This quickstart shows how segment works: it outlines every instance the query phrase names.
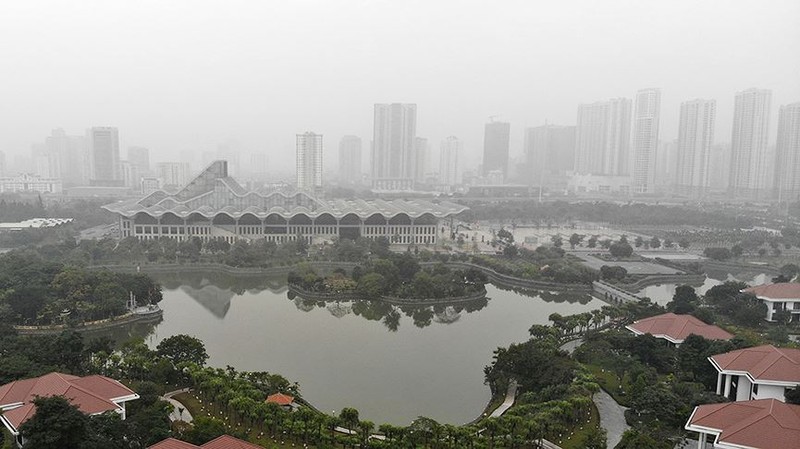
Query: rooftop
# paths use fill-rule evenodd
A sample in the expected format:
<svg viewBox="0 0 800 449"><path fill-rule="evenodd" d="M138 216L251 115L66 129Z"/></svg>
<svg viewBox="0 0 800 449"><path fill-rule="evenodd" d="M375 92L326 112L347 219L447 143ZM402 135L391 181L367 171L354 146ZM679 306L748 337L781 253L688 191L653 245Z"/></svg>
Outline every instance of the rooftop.
<svg viewBox="0 0 800 449"><path fill-rule="evenodd" d="M761 299L766 299L783 300L792 299L800 301L800 283L776 283L774 284L765 284L745 289L744 292L751 293Z"/></svg>
<svg viewBox="0 0 800 449"><path fill-rule="evenodd" d="M79 377L55 372L40 377L16 381L0 386L0 410L4 411L1 419L13 428L9 429L15 431L23 423L35 414L35 407L32 401L35 397L64 396L86 414L95 414L113 410L122 410L115 401L119 402L138 398L137 394L117 381L103 376L96 375L84 377Z"/></svg>
<svg viewBox="0 0 800 449"><path fill-rule="evenodd" d="M763 449L784 449L798 446L800 439L800 405L790 405L775 399L760 400L701 405L695 408L685 427L687 430L715 434L717 435L717 442L735 447L747 447Z"/></svg>
<svg viewBox="0 0 800 449"><path fill-rule="evenodd" d="M724 371L747 372L752 379L794 383L800 383L800 349L780 348L770 345L765 345L756 347L742 349L716 355L709 358L715 366Z"/></svg>
<svg viewBox="0 0 800 449"><path fill-rule="evenodd" d="M228 435L224 435L199 446L179 440L173 438L169 438L147 448L148 449L229 449L263 449L262 447L233 437Z"/></svg>
<svg viewBox="0 0 800 449"><path fill-rule="evenodd" d="M690 335L694 334L712 340L728 340L734 337L732 334L716 326L705 323L691 315L679 315L672 313L666 313L664 314L655 316L639 320L625 327L638 335L650 334L658 338L662 338L677 344L681 343Z"/></svg>
<svg viewBox="0 0 800 449"><path fill-rule="evenodd" d="M282 406L286 406L291 405L294 401L294 397L280 393L276 393L271 395L266 398L266 403L275 403Z"/></svg>

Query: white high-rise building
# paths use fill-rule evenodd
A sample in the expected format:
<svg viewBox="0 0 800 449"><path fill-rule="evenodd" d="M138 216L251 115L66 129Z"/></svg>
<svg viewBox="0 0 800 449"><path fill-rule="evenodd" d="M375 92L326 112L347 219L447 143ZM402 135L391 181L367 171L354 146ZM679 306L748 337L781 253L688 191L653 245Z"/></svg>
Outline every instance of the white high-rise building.
<svg viewBox="0 0 800 449"><path fill-rule="evenodd" d="M654 189L657 154L661 91L656 88L638 90L635 102L633 136L633 187L635 193L652 193Z"/></svg>
<svg viewBox="0 0 800 449"><path fill-rule="evenodd" d="M415 144L414 179L416 183L424 182L426 174L429 170L429 148L428 139L421 137L415 137Z"/></svg>
<svg viewBox="0 0 800 449"><path fill-rule="evenodd" d="M771 101L771 91L753 88L736 93L732 137L732 148L729 184L729 189L734 196L756 197L764 196L768 188L767 179L767 155L769 120Z"/></svg>
<svg viewBox="0 0 800 449"><path fill-rule="evenodd" d="M777 198L781 201L800 201L800 102L779 107L777 147L775 170L775 186Z"/></svg>
<svg viewBox="0 0 800 449"><path fill-rule="evenodd" d="M679 192L693 194L703 194L711 187L711 181L710 164L714 137L716 106L716 100L695 99L681 103L680 113L676 178L676 187Z"/></svg>
<svg viewBox="0 0 800 449"><path fill-rule="evenodd" d="M445 185L450 186L460 184L459 162L460 154L463 150L463 144L461 140L454 136L450 136L442 141L440 145L439 172L439 183Z"/></svg>
<svg viewBox="0 0 800 449"><path fill-rule="evenodd" d="M630 169L631 100L624 98L615 98L607 101L579 105L576 130L574 168L576 173L615 176L629 175Z"/></svg>
<svg viewBox="0 0 800 449"><path fill-rule="evenodd" d="M322 189L323 153L323 135L311 132L296 135L296 183L298 189L313 192Z"/></svg>
<svg viewBox="0 0 800 449"><path fill-rule="evenodd" d="M0 153L0 177L2 177L6 175L6 159L5 155L1 150Z"/></svg>
<svg viewBox="0 0 800 449"><path fill-rule="evenodd" d="M372 187L381 190L410 190L414 188L414 184L416 165L416 104L374 104L374 128L371 164Z"/></svg>
<svg viewBox="0 0 800 449"><path fill-rule="evenodd" d="M156 164L156 175L162 187L169 188L175 188L184 186L189 181L192 174L190 164L183 162L160 162ZM132 185L139 185L141 181L141 175L138 171L132 170L132 178L139 178L137 179L132 179Z"/></svg>
<svg viewBox="0 0 800 449"><path fill-rule="evenodd" d="M344 185L349 184L360 184L362 177L362 141L360 137L349 135L344 137L340 140L339 147L339 175L340 183Z"/></svg>
<svg viewBox="0 0 800 449"><path fill-rule="evenodd" d="M114 127L92 127L88 133L88 142L90 150L90 155L91 173L90 182L95 185L108 186L121 186L122 182L119 149L119 140L118 129Z"/></svg>

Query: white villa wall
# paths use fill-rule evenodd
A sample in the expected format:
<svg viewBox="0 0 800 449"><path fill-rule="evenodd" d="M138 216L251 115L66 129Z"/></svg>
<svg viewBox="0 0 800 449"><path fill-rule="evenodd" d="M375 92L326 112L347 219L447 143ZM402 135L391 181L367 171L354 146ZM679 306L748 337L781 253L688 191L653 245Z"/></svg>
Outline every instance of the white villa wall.
<svg viewBox="0 0 800 449"><path fill-rule="evenodd" d="M766 399L770 398L777 399L783 402L785 401L785 387L779 386L770 385L766 385L760 384L758 387L758 393L753 395L752 400L762 399Z"/></svg>
<svg viewBox="0 0 800 449"><path fill-rule="evenodd" d="M750 399L751 389L752 384L746 376L738 376L737 383L737 392L735 400L738 401L745 401Z"/></svg>

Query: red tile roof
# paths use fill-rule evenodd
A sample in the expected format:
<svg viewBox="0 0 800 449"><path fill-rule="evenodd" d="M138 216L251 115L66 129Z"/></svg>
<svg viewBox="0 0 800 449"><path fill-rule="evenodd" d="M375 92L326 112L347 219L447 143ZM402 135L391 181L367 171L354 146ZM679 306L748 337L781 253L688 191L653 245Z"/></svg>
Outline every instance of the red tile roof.
<svg viewBox="0 0 800 449"><path fill-rule="evenodd" d="M765 345L756 347L742 349L712 356L712 362L724 371L734 371L747 372L753 379L760 380L781 381L795 383L800 383L800 349L778 348L771 345Z"/></svg>
<svg viewBox="0 0 800 449"><path fill-rule="evenodd" d="M16 429L35 413L35 408L31 401L36 397L63 396L85 413L94 414L117 409L121 408L111 400L129 396L133 399L138 398L137 394L117 381L103 376L90 376L82 378L75 376L59 373L51 373L40 377L16 381L0 386L0 409L8 409L3 414L4 418ZM15 409L9 408L18 404Z"/></svg>
<svg viewBox="0 0 800 449"><path fill-rule="evenodd" d="M172 438L169 438L147 448L148 449L263 449L262 447L233 437L228 435L223 435L200 446L196 445Z"/></svg>
<svg viewBox="0 0 800 449"><path fill-rule="evenodd" d="M640 334L651 334L656 337L661 338L665 338L675 343L682 343L689 335L694 334L712 340L730 340L734 335L716 326L705 323L691 315L677 315L673 313L667 313L637 321L626 327L635 333Z"/></svg>
<svg viewBox="0 0 800 449"><path fill-rule="evenodd" d="M204 449L263 449L262 447L233 437L228 435L223 435L201 446Z"/></svg>
<svg viewBox="0 0 800 449"><path fill-rule="evenodd" d="M712 429L718 433L717 442L762 449L776 449L797 448L800 441L800 405L787 404L775 399L764 399L760 400L701 405L696 407L685 427L687 430L698 431Z"/></svg>
<svg viewBox="0 0 800 449"><path fill-rule="evenodd" d="M267 397L266 402L269 403L275 403L279 405L284 406L290 405L294 402L294 397L280 393L276 393Z"/></svg>
<svg viewBox="0 0 800 449"><path fill-rule="evenodd" d="M800 300L800 283L777 283L773 284L764 284L757 286L744 289L745 292L751 293L762 299L791 299Z"/></svg>
<svg viewBox="0 0 800 449"><path fill-rule="evenodd" d="M201 447L193 444L172 438L167 439L148 447L147 449L197 449Z"/></svg>

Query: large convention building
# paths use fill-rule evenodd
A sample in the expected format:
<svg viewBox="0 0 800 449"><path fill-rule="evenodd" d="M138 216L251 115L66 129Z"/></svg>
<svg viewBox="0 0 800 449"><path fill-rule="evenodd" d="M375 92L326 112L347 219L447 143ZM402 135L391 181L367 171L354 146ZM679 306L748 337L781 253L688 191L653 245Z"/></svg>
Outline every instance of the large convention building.
<svg viewBox="0 0 800 449"><path fill-rule="evenodd" d="M103 206L106 210L119 215L120 238L152 239L165 237L185 240L197 237L205 241L222 238L230 243L240 239L251 240L266 239L277 243L303 238L310 243L334 238L385 237L395 244L431 245L436 243L440 221L467 210L465 206L447 202L412 200L327 200L316 198L304 192L297 192L289 195L279 192L263 194L246 190L228 174L227 161L214 162L194 179L176 193L156 191L138 200L127 200Z"/></svg>

